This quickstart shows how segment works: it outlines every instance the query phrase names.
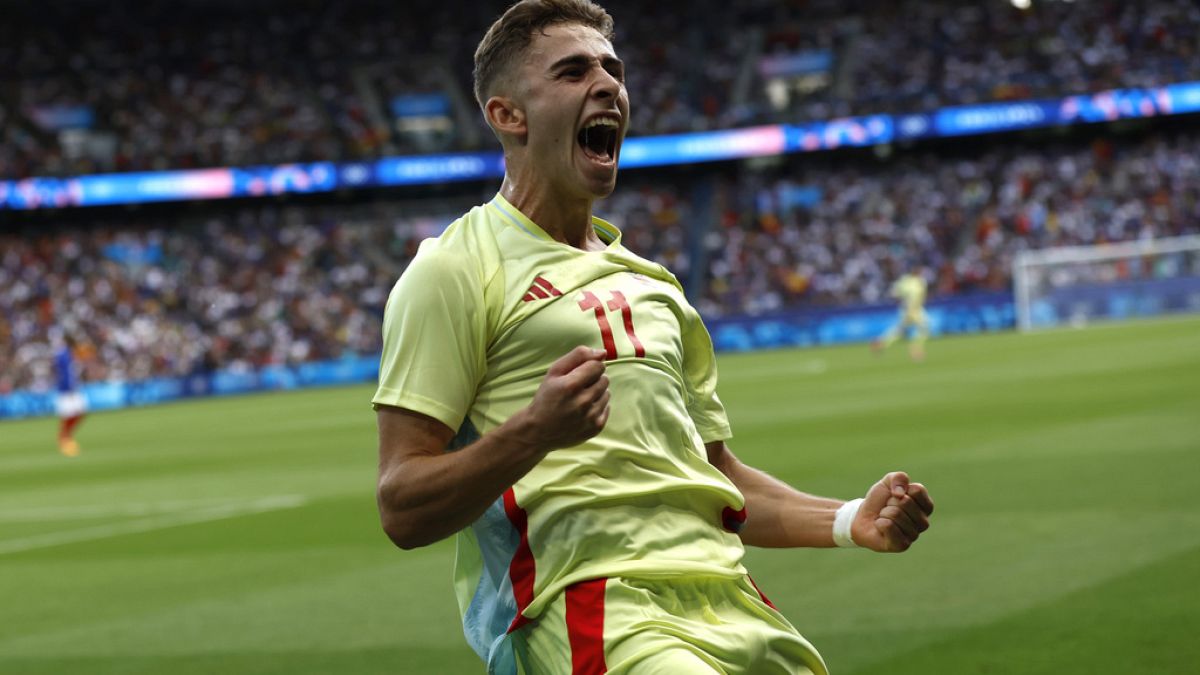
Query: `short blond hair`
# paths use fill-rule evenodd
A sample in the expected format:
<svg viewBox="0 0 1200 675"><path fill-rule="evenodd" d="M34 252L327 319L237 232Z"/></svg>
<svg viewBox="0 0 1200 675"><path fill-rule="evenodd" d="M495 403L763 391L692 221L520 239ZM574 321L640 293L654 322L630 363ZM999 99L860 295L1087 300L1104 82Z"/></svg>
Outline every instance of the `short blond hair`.
<svg viewBox="0 0 1200 675"><path fill-rule="evenodd" d="M612 41L614 34L613 19L604 8L588 0L522 0L512 6L492 24L477 47L474 58L474 95L481 108L485 105L494 87L531 44L534 34L554 25L567 24L578 24L595 29L607 40Z"/></svg>

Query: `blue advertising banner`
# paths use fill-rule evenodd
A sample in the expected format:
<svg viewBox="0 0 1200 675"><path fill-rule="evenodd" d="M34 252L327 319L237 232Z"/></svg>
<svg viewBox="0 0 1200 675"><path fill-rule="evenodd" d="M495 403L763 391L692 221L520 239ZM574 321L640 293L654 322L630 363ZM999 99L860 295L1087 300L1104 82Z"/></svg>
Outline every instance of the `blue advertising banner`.
<svg viewBox="0 0 1200 675"><path fill-rule="evenodd" d="M1165 86L1167 106L1165 114L1180 114L1200 112L1200 83L1183 83Z"/></svg>
<svg viewBox="0 0 1200 675"><path fill-rule="evenodd" d="M154 404L191 397L236 394L366 382L375 380L378 375L379 355L307 363L296 366L276 365L266 367L258 371L225 371L181 377L165 377L129 382L114 381L85 384L81 389L91 412ZM0 396L0 419L54 415L56 393L50 392L15 391Z"/></svg>
<svg viewBox="0 0 1200 675"><path fill-rule="evenodd" d="M835 149L841 147L859 147L877 145L891 142L895 138L893 117L889 115L875 115L862 117L842 118L824 122L785 126L787 152L812 152Z"/></svg>
<svg viewBox="0 0 1200 675"><path fill-rule="evenodd" d="M993 103L950 107L930 112L899 115L871 115L795 125L775 125L707 132L627 138L622 150L621 167L627 169L726 160L877 145L902 140L1007 132L1021 129L1200 112L1200 81L1146 89L1125 89L1047 100ZM384 186L414 185L497 178L504 174L502 154L496 151L399 157L339 164L323 162L254 167L91 175L68 178L31 178L15 181L0 181L0 209L22 210L213 199L316 192Z"/></svg>
<svg viewBox="0 0 1200 675"><path fill-rule="evenodd" d="M834 62L833 50L825 49L813 49L787 54L772 54L761 58L758 65L758 72L765 78L773 78L813 74L827 73L832 70Z"/></svg>
<svg viewBox="0 0 1200 675"><path fill-rule="evenodd" d="M1113 283L1074 285L1049 291L1032 302L1030 308L1031 325L1036 328L1078 324L1096 320L1118 320L1175 313L1200 311L1200 277L1175 277L1158 279L1145 279Z"/></svg>
<svg viewBox="0 0 1200 675"><path fill-rule="evenodd" d="M503 158L500 152L485 153L466 153L388 158L374 162L371 184L381 186L414 185L489 178L504 176Z"/></svg>
<svg viewBox="0 0 1200 675"><path fill-rule="evenodd" d="M1047 126L1059 122L1054 103L1043 101L1029 101L1017 103L1002 103L946 108L933 113L932 135L945 137L1016 130Z"/></svg>
<svg viewBox="0 0 1200 675"><path fill-rule="evenodd" d="M29 116L36 125L46 131L55 132L70 129L84 129L91 128L95 122L95 113L91 106L85 105L43 105L35 106L29 110Z"/></svg>
<svg viewBox="0 0 1200 675"><path fill-rule="evenodd" d="M760 316L720 318L706 322L717 351L745 351L770 348L816 346L870 341L883 335L899 318L894 304L825 309L817 309ZM966 295L934 301L927 305L931 334L936 335L998 331L1012 329L1016 323L1011 292Z"/></svg>
<svg viewBox="0 0 1200 675"><path fill-rule="evenodd" d="M440 93L418 95L403 95L392 97L389 106L393 116L401 118L412 117L429 117L448 116L452 113L451 101L447 95Z"/></svg>
<svg viewBox="0 0 1200 675"><path fill-rule="evenodd" d="M628 138L621 149L620 168L632 168L713 161L783 154L787 149L784 127L776 125L723 131L644 137Z"/></svg>

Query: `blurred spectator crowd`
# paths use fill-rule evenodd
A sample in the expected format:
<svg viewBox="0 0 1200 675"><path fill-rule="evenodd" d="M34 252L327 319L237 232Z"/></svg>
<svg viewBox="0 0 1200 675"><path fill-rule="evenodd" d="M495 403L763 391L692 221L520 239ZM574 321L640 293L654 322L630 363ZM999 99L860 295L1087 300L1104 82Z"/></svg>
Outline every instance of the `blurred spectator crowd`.
<svg viewBox="0 0 1200 675"><path fill-rule="evenodd" d="M1088 146L1030 147L992 146L979 157L961 158L928 152L902 156L881 165L826 160L824 166L808 166L822 160L805 157L784 168L739 181L730 188L721 223L705 236L708 265L698 306L706 316L768 312L804 305L826 306L887 301L887 288L897 276L916 265L923 268L933 295L1010 290L1013 256L1020 250L1178 236L1200 232L1200 135L1153 136L1137 142L1092 141Z"/></svg>
<svg viewBox="0 0 1200 675"><path fill-rule="evenodd" d="M220 368L244 372L270 364L290 364L376 352L380 347L380 317L390 288L422 238L436 235L450 219L404 216L396 206L304 207L237 207L212 216L166 216L162 222L101 222L57 228L42 236L0 235L0 393L14 388L45 387L51 382L50 357L54 343L68 331L96 355L83 361L84 380L135 380L158 376L183 376Z"/></svg>
<svg viewBox="0 0 1200 675"><path fill-rule="evenodd" d="M886 288L899 273L915 264L926 268L935 295L1007 289L1013 254L1023 249L1200 233L1200 134L1188 133L1057 147L995 147L973 158L923 152L882 159L810 156L787 159L773 168L685 177L635 172L624 174L617 192L597 209L622 229L625 246L674 270L706 316L885 301ZM226 369L238 370L377 352L386 295L421 241L491 194L473 188L435 201L394 200L328 204L220 204L196 213L160 209L162 216L117 217L0 232L0 392L51 385L50 356L56 335L68 330L90 345L96 357L85 361L85 380L134 379Z"/></svg>
<svg viewBox="0 0 1200 675"><path fill-rule="evenodd" d="M449 3L432 0L260 0L49 0L6 5L0 27L0 177L59 176L85 173L376 158L384 155L491 147L495 141L482 124L469 92L474 45L508 1ZM656 134L880 112L912 112L950 104L1042 97L1200 79L1200 8L1190 0L1136 2L1036 0L1024 11L1003 0L975 3L923 0L884 3L859 0L693 0L686 2L604 1L617 21L616 49L626 62L632 106L631 134ZM402 97L433 97L436 111L402 128L394 104Z"/></svg>

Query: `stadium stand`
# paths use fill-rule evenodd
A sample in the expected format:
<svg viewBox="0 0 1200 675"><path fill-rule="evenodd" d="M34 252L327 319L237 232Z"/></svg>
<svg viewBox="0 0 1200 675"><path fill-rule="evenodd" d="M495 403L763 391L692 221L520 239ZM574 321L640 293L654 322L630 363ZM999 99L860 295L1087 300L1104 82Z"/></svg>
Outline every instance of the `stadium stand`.
<svg viewBox="0 0 1200 675"><path fill-rule="evenodd" d="M388 2L373 0L79 2L8 6L0 30L0 178L356 159L495 146L470 93L471 54L478 35L508 3ZM888 282L907 264L919 261L935 273L931 291L938 296L1009 288L1012 257L1023 249L1191 234L1200 229L1200 136L1186 126L1148 121L1131 134L1044 135L1021 144L1001 135L956 151L937 144L795 156L758 163L709 165L681 178L670 171L630 172L598 211L624 229L626 246L673 269L708 318L884 302ZM50 389L52 336L65 328L85 336L98 357L86 361L85 381L130 380L375 354L383 301L420 241L496 188L472 182L427 200L389 191L290 201L249 200L190 207L5 216L0 232L0 392ZM692 0L681 25L679 4L611 0L605 4L622 19L616 47L628 64L634 135L659 134L1040 97L1200 80L1200 10L1193 2L1040 2L1022 11L1007 3ZM703 184L711 198L697 200L692 182Z"/></svg>
<svg viewBox="0 0 1200 675"><path fill-rule="evenodd" d="M711 255L700 309L707 315L767 312L803 304L830 305L883 302L888 286L908 262L918 262L936 272L935 294L1010 289L1012 256L1019 250L1173 236L1198 232L1200 221L1200 137L1193 134L1157 135L1129 144L1101 138L1081 146L1059 144L1043 148L996 146L977 159L960 159L922 151L876 166L842 160L807 169L815 160L807 156L770 176L746 181L735 190L740 200L725 210L722 226L705 241Z"/></svg>
<svg viewBox="0 0 1200 675"><path fill-rule="evenodd" d="M422 0L399 3L372 0L279 2L82 0L7 7L0 29L0 176L8 178L325 160L367 159L400 153L492 148L495 142L475 113L470 91L471 56L476 39L507 2L450 3ZM608 7L622 19L616 47L628 64L634 135L717 129L769 122L799 122L855 114L920 111L946 105L1072 94L1200 79L1200 10L1191 2L1040 2L1022 11L1007 3L901 2L897 3L751 0L736 3L696 0L685 5L611 0ZM478 30L446 31L448 26L477 26Z"/></svg>
<svg viewBox="0 0 1200 675"><path fill-rule="evenodd" d="M958 158L925 150L888 159L805 156L764 171L738 171L716 178L719 216L708 232L698 231L699 209L675 181L633 171L599 211L624 230L627 247L665 264L684 280L701 264L700 287L691 289L703 314L711 317L882 301L889 281L908 262L917 261L936 271L935 294L1007 289L1013 253L1028 248L1200 233L1200 134L1185 132L1121 141L1101 139L1050 146L996 146L978 158ZM239 370L375 353L379 347L380 316L388 291L422 239L436 234L457 214L491 195L472 185L435 201L388 197L332 203L245 202L214 206L192 215L157 209L158 217L119 215L0 233L0 386L0 391L48 388L51 335L64 327L85 334L100 357L89 362L85 380L129 380L217 369Z"/></svg>

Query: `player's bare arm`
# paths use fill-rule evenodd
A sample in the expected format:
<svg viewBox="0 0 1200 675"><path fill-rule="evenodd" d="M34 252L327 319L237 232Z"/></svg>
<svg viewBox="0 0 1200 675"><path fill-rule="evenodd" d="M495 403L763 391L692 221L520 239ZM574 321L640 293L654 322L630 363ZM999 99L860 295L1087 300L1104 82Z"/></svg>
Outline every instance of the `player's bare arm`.
<svg viewBox="0 0 1200 675"><path fill-rule="evenodd" d="M451 453L444 452L456 433L443 423L425 415L397 407L379 406L377 414L380 461L377 497L383 529L397 546L408 549L435 543L472 523L508 488L535 466L550 451L577 445L602 431L609 414L609 394L603 351L580 346L553 363L529 406L467 447Z"/></svg>
<svg viewBox="0 0 1200 675"><path fill-rule="evenodd" d="M746 499L747 520L739 534L745 544L763 547L831 547L835 545L832 533L836 511L844 502L801 492L761 471L742 463L722 440L706 444L709 460L737 486ZM934 505L923 484L911 483L904 472L891 472L869 489L851 527L852 538L859 546L881 552L906 551L929 526L929 518Z"/></svg>

